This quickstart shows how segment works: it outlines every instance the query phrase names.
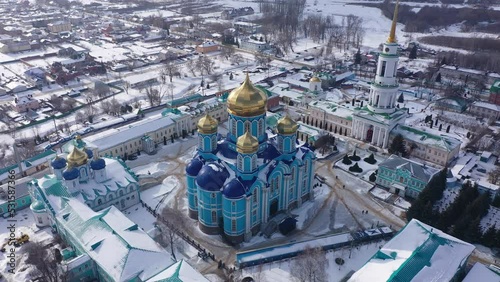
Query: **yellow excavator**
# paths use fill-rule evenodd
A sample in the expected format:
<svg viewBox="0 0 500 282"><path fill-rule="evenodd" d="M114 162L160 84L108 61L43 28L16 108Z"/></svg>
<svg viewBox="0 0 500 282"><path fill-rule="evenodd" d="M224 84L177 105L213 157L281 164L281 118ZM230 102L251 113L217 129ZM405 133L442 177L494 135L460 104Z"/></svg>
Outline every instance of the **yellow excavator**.
<svg viewBox="0 0 500 282"><path fill-rule="evenodd" d="M28 242L29 242L30 237L26 234L20 234L22 235L18 237L13 240L14 241L13 244L15 247L19 247L19 246ZM7 247L9 243L9 240L6 240L2 245L0 249L1 252L5 252Z"/></svg>

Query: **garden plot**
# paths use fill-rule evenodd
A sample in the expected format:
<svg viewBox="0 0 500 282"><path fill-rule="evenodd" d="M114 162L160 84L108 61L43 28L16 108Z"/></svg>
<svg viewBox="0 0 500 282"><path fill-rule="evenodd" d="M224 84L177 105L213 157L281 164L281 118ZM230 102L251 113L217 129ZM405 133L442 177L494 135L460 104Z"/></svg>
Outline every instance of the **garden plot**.
<svg viewBox="0 0 500 282"><path fill-rule="evenodd" d="M365 151L356 150L353 152L348 154L342 159L337 162L336 166L366 181L370 181L370 175L378 169L378 165L384 160L382 157L375 156L373 153Z"/></svg>

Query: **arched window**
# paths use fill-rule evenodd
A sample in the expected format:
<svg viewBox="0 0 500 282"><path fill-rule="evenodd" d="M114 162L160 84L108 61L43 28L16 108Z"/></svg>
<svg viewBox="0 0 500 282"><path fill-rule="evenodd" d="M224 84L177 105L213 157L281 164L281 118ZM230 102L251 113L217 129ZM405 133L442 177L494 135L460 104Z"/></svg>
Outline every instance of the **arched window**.
<svg viewBox="0 0 500 282"><path fill-rule="evenodd" d="M254 191L253 196L253 202L254 204L258 203L258 192L257 187Z"/></svg>
<svg viewBox="0 0 500 282"><path fill-rule="evenodd" d="M113 200L113 196L111 193L108 197L108 201L112 201Z"/></svg>
<svg viewBox="0 0 500 282"><path fill-rule="evenodd" d="M293 186L295 183L296 174L296 170L295 167L292 167L291 171L290 186Z"/></svg>
<svg viewBox="0 0 500 282"><path fill-rule="evenodd" d="M258 135L257 137L263 134L264 133L263 130L263 124L264 122L262 118L261 118L258 123Z"/></svg>
<svg viewBox="0 0 500 282"><path fill-rule="evenodd" d="M252 157L252 170L254 170L257 166L257 156L254 154Z"/></svg>
<svg viewBox="0 0 500 282"><path fill-rule="evenodd" d="M214 223L218 222L217 221L217 212L214 210L212 210L211 215L213 224Z"/></svg>
<svg viewBox="0 0 500 282"><path fill-rule="evenodd" d="M237 165L239 170L243 170L243 159L241 155L238 155L237 158Z"/></svg>
<svg viewBox="0 0 500 282"><path fill-rule="evenodd" d="M230 118L231 124L231 131L234 136L237 136L237 122L236 120L232 118L231 120Z"/></svg>
<svg viewBox="0 0 500 282"><path fill-rule="evenodd" d="M122 189L120 189L119 193L120 197L124 195L124 193Z"/></svg>
<svg viewBox="0 0 500 282"><path fill-rule="evenodd" d="M248 132L247 131L251 133L251 125L250 121L246 120L248 121L245 121L245 127L244 132Z"/></svg>

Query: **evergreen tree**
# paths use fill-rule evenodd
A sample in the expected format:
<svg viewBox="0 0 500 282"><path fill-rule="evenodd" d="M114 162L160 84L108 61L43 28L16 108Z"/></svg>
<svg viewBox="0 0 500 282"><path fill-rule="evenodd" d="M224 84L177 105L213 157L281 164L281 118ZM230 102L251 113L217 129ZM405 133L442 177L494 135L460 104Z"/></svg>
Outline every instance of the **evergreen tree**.
<svg viewBox="0 0 500 282"><path fill-rule="evenodd" d="M354 150L353 155L352 154L349 158L353 161L359 161L360 159L360 158L358 155L357 157L356 150Z"/></svg>
<svg viewBox="0 0 500 282"><path fill-rule="evenodd" d="M234 76L233 77L233 73L230 73L229 79L232 80L233 80Z"/></svg>
<svg viewBox="0 0 500 282"><path fill-rule="evenodd" d="M410 52L409 57L409 59L416 59L417 57L417 47L418 46L414 45Z"/></svg>
<svg viewBox="0 0 500 282"><path fill-rule="evenodd" d="M497 194L497 195L492 202L491 205L495 207L500 208L500 194Z"/></svg>
<svg viewBox="0 0 500 282"><path fill-rule="evenodd" d="M397 100L398 103L404 103L404 98L403 93L401 93Z"/></svg>
<svg viewBox="0 0 500 282"><path fill-rule="evenodd" d="M355 59L354 63L357 65L360 65L361 63L361 58L362 60L360 50L359 48L357 52L355 55Z"/></svg>
<svg viewBox="0 0 500 282"><path fill-rule="evenodd" d="M371 173L373 174L370 174L369 179L369 181L374 182L376 181L376 177L375 173Z"/></svg>
<svg viewBox="0 0 500 282"><path fill-rule="evenodd" d="M467 132L466 137L469 139L471 137L471 133L469 132Z"/></svg>
<svg viewBox="0 0 500 282"><path fill-rule="evenodd" d="M440 83L441 83L441 75L439 72L436 77L435 82Z"/></svg>
<svg viewBox="0 0 500 282"><path fill-rule="evenodd" d="M375 164L377 162L375 158L373 153L372 153L368 156L370 157L365 158L364 161L370 164Z"/></svg>
<svg viewBox="0 0 500 282"><path fill-rule="evenodd" d="M409 222L412 218L416 218L424 222L429 224L435 221L437 212L434 211L434 204L442 198L446 185L447 168L443 168L437 175L433 177L419 195L417 199L413 203L407 212L407 218Z"/></svg>
<svg viewBox="0 0 500 282"><path fill-rule="evenodd" d="M494 226L492 226L486 230L481 239L482 244L483 244L488 247L494 247L496 243L497 244L500 244L500 243L495 242L496 236L496 230Z"/></svg>
<svg viewBox="0 0 500 282"><path fill-rule="evenodd" d="M389 153L394 154L396 154L405 157L407 154L406 148L403 142L404 142L404 139L402 135L401 134L397 134L392 141L388 149Z"/></svg>
<svg viewBox="0 0 500 282"><path fill-rule="evenodd" d="M363 171L359 166L357 162L353 165L354 166L349 167L349 171L359 173Z"/></svg>
<svg viewBox="0 0 500 282"><path fill-rule="evenodd" d="M344 164L348 165L352 164L352 162L348 156L346 155L348 154L346 154L343 159L342 162Z"/></svg>
<svg viewBox="0 0 500 282"><path fill-rule="evenodd" d="M448 125L446 131L446 133L449 133L450 129L450 127L452 126Z"/></svg>
<svg viewBox="0 0 500 282"><path fill-rule="evenodd" d="M442 124L440 124L438 130L441 131L442 129Z"/></svg>

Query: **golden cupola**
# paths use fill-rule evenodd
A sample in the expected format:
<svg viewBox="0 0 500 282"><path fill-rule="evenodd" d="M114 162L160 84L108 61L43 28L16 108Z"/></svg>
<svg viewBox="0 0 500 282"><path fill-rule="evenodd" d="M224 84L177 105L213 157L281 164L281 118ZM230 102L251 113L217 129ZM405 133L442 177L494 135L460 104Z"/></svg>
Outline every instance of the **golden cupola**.
<svg viewBox="0 0 500 282"><path fill-rule="evenodd" d="M218 121L212 117L208 114L207 114L201 118L200 119L197 124L198 130L200 133L205 134L212 134L217 132L218 125Z"/></svg>
<svg viewBox="0 0 500 282"><path fill-rule="evenodd" d="M298 128L298 124L292 119L291 119L289 115L285 115L285 116L278 120L277 125L277 130L279 134L283 134L287 135L296 133L296 132Z"/></svg>
<svg viewBox="0 0 500 282"><path fill-rule="evenodd" d="M67 157L68 166L75 167L80 166L86 164L88 160L88 156L87 153L81 150L80 150L74 146L73 145L73 149Z"/></svg>
<svg viewBox="0 0 500 282"><path fill-rule="evenodd" d="M255 87L250 80L247 72L245 80L242 85L232 91L227 98L227 102L228 112L236 116L246 117L250 117L265 114L267 105L267 95L261 90Z"/></svg>
<svg viewBox="0 0 500 282"><path fill-rule="evenodd" d="M252 135L248 130L247 132L238 138L236 144L237 152L244 154L250 154L255 153L258 151L259 143L257 138Z"/></svg>
<svg viewBox="0 0 500 282"><path fill-rule="evenodd" d="M311 82L321 82L321 79L316 76L314 76L308 81Z"/></svg>

